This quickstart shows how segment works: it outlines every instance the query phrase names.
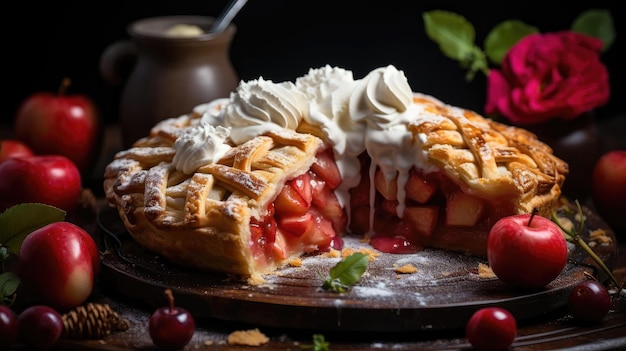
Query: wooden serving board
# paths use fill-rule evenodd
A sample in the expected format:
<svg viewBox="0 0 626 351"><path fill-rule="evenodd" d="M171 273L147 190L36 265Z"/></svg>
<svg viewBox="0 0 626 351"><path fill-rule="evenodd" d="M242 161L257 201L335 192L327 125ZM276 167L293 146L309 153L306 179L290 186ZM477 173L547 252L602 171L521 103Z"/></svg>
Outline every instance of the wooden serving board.
<svg viewBox="0 0 626 351"><path fill-rule="evenodd" d="M339 259L320 255L303 258L301 267L287 267L265 278L266 282L259 285L251 285L233 276L196 271L176 266L158 255L146 250L134 242L124 227L115 209L104 206L99 212L95 236L103 253L99 285L121 297L152 308L161 307L165 304L164 289L173 289L177 305L189 309L197 319L207 318L261 326L294 329L328 331L355 331L390 332L444 330L462 328L477 309L489 306L500 306L506 308L520 321L545 315L565 305L571 288L585 279L585 272L596 275L602 280L607 279L583 250L571 245L570 261L560 276L543 289L533 290L518 290L507 287L495 277L485 278L478 274L479 263L487 264L487 259L440 250L428 249L418 253L401 255L383 254L370 262L366 272L358 283L342 294L327 291L321 288L324 278ZM612 242L593 248L597 255L612 269L616 256L616 237L604 221L587 208L582 208L587 219L585 233L592 229L604 229ZM397 273L395 268L409 264L417 268L417 272L409 274ZM345 247L368 247L356 238L346 237Z"/></svg>

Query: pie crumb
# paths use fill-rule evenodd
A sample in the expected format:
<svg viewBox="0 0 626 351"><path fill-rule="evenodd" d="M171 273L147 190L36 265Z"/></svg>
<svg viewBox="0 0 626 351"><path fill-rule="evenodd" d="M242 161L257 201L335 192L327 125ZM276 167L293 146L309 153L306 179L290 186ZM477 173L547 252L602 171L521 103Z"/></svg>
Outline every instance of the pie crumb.
<svg viewBox="0 0 626 351"><path fill-rule="evenodd" d="M294 258L292 258L288 263L290 266L295 267L301 267L302 265L302 259L298 257Z"/></svg>
<svg viewBox="0 0 626 351"><path fill-rule="evenodd" d="M337 258L341 256L341 252L335 249L331 249L330 251L322 254L322 257L331 258Z"/></svg>
<svg viewBox="0 0 626 351"><path fill-rule="evenodd" d="M483 263L479 263L478 266L478 274L480 278L492 278L496 277L496 276L492 269L487 265Z"/></svg>
<svg viewBox="0 0 626 351"><path fill-rule="evenodd" d="M232 345L260 346L269 342L269 338L261 332L256 327L255 329L235 331L228 335L228 344Z"/></svg>
<svg viewBox="0 0 626 351"><path fill-rule="evenodd" d="M418 268L411 264L407 264L402 266L401 266L394 269L396 273L409 274L415 273L418 272Z"/></svg>
<svg viewBox="0 0 626 351"><path fill-rule="evenodd" d="M603 229L595 229L597 230L590 231L589 238L591 241L595 241L601 243L610 243L612 240Z"/></svg>
<svg viewBox="0 0 626 351"><path fill-rule="evenodd" d="M344 248L341 252L341 256L345 258L356 252L359 252L369 256L369 258L368 256L370 262L381 255L380 252L367 248L363 247L361 247L357 249L351 248Z"/></svg>

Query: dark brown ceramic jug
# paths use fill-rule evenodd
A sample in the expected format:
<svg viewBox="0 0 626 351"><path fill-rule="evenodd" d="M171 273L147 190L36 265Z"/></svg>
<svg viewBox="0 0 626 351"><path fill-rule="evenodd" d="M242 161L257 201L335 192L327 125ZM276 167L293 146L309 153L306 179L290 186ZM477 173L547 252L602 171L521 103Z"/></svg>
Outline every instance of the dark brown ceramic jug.
<svg viewBox="0 0 626 351"><path fill-rule="evenodd" d="M136 21L128 27L129 40L122 40L112 44L105 49L101 56L100 65L101 74L106 81L113 84L125 83L121 96L118 120L121 128L123 147L128 148L138 139L148 135L151 128L159 121L188 113L196 106L221 97L226 97L236 88L238 77L230 61L229 48L237 28L231 24L224 31L217 33L208 33L215 18L199 16L166 16L149 18ZM172 35L167 33L170 28L182 25L192 26L197 29L201 29L203 33L191 36ZM124 75L124 68L131 73Z"/></svg>

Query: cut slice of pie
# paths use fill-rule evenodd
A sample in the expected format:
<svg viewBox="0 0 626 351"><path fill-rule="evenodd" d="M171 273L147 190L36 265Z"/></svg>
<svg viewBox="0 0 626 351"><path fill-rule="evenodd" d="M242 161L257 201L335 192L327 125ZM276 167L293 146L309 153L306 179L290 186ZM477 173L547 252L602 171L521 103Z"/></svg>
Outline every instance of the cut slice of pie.
<svg viewBox="0 0 626 351"><path fill-rule="evenodd" d="M332 189L340 182L339 172L325 155L322 140L314 136L287 130L271 132L229 149L214 163L208 163L188 173L178 169L174 163L176 155L174 144L180 136L195 129L200 129L198 115L191 115L165 121L154 128L150 136L136 142L132 148L118 153L106 169L104 186L108 200L118 208L120 216L131 235L138 243L180 265L246 276L270 272L291 258L308 252L327 251L332 247L340 249L347 218Z"/></svg>
<svg viewBox="0 0 626 351"><path fill-rule="evenodd" d="M488 231L498 218L537 210L540 215L549 216L556 207L568 169L567 164L553 155L552 150L528 131L499 123L468 110L447 105L429 96L413 93L401 72L390 66L373 71L362 80L354 81L347 71L327 67L314 71L292 83L274 83L262 80L242 83L229 99L220 99L196 108L192 113L160 122L146 137L137 141L132 148L119 152L106 168L104 187L109 204L116 207L128 231L138 243L180 265L250 277L271 272L296 256L342 248L342 235L360 235L375 248L386 253L415 253L427 246L485 256Z"/></svg>

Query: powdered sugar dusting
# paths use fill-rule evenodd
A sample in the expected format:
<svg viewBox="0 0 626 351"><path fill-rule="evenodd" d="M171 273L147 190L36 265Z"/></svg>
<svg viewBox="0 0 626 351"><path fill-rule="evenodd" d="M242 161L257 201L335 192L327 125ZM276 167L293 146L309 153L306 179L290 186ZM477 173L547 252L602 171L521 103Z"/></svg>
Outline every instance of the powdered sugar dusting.
<svg viewBox="0 0 626 351"><path fill-rule="evenodd" d="M354 286L354 292L360 296L367 297L372 297L391 296L395 294L395 292L387 288L386 284L384 282L380 282L375 286L371 287L361 286Z"/></svg>
<svg viewBox="0 0 626 351"><path fill-rule="evenodd" d="M428 249L412 254L390 254L380 253L374 250L366 243L361 242L359 238L347 235L344 239L344 249L364 252L368 251L379 254L371 259L368 268L359 281L340 296L367 301L390 302L401 299L406 301L407 293L411 296L412 303L418 306L426 306L433 301L440 301L442 295L434 296L422 292L439 288L443 290L452 285L458 285L459 289L468 282L487 282L495 278L481 278L478 274L479 263L486 263L486 259L457 253L434 249ZM310 256L304 257L298 267L287 266L281 269L275 274L266 277L267 284L263 287L270 290L274 284L282 284L301 281L304 279L313 281L311 285L323 286L323 278L328 276L330 269L338 263L342 258L327 254L317 254ZM415 272L404 274L397 271L400 266L411 265L416 268Z"/></svg>

